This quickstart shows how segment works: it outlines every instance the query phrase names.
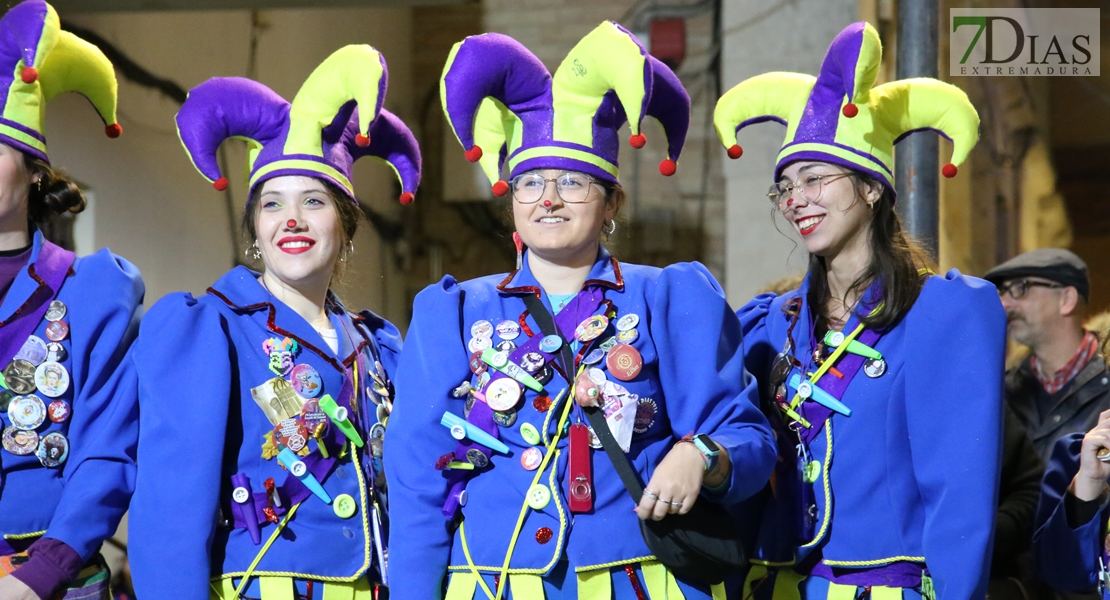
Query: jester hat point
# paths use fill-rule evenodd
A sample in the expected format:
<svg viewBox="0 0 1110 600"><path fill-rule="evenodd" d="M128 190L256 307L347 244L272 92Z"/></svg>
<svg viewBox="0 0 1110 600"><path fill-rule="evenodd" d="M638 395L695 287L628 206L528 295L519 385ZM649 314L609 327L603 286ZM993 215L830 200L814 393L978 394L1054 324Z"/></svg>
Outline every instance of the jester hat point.
<svg viewBox="0 0 1110 600"><path fill-rule="evenodd" d="M797 73L771 72L747 79L725 93L715 106L714 121L717 132L730 157L739 158L743 151L737 140L739 130L754 123L776 121L787 126L786 138L778 156L774 177L778 180L787 164L801 160L813 160L833 163L872 175L894 191L893 158L894 145L910 133L931 129L953 142L952 160L941 169L945 177L953 177L978 140L979 116L965 93L955 86L930 78L917 78L894 81L873 87L881 63L882 49L877 31L867 22L859 22L846 27L832 42L817 77Z"/></svg>
<svg viewBox="0 0 1110 600"><path fill-rule="evenodd" d="M4 108L0 118L0 141L36 158L49 162L44 131L46 103L63 92L77 92L86 97L98 112L105 125L106 136L116 139L123 131L116 119L117 83L113 66L100 49L70 33L61 30L60 21L55 9L43 0L26 0L9 9L0 20L0 104Z"/></svg>
<svg viewBox="0 0 1110 600"><path fill-rule="evenodd" d="M640 128L646 115L659 120L667 137L668 157L660 165L661 174L674 175L690 121L690 98L671 69L650 55L630 32L613 22L605 21L578 42L551 76L540 60L515 39L494 32L469 37L454 45L443 71L440 88L443 110L469 161L478 163L493 185L494 195L504 195L510 186L500 178L507 161L510 179L532 169L549 168L580 171L605 181L618 182L618 130L627 121L631 129L630 145L641 149L647 141Z"/></svg>
<svg viewBox="0 0 1110 600"><path fill-rule="evenodd" d="M184 147L197 170L219 190L227 189L228 181L220 168L216 151L227 138L245 139L248 144L248 184L251 191L268 179L291 174L325 179L345 191L352 201L356 198L352 181L352 163L365 155L389 164L401 183L400 203L411 204L420 180L421 155L414 135L400 119L383 108L388 76L385 58L370 45L349 45L334 52L313 71L290 103L261 83L241 77L213 78L193 88L176 116L178 133Z"/></svg>

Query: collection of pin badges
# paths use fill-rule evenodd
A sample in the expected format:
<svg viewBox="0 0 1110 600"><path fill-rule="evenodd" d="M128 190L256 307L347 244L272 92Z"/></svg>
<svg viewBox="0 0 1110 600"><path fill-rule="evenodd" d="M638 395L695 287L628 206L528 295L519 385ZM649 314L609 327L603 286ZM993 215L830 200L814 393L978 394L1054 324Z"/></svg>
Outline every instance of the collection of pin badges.
<svg viewBox="0 0 1110 600"><path fill-rule="evenodd" d="M47 324L45 331L46 341L35 335L29 336L20 349L0 374L0 414L7 414L9 424L0 435L0 443L6 451L19 456L35 455L43 466L54 468L61 466L68 458L69 442L62 432L52 431L40 435L39 430L51 423L61 424L69 419L71 412L70 404L60 398L69 389L71 377L63 363L67 357L67 352L61 342L69 336L69 326L63 319L67 313L67 306L59 300L53 300L45 313Z"/></svg>

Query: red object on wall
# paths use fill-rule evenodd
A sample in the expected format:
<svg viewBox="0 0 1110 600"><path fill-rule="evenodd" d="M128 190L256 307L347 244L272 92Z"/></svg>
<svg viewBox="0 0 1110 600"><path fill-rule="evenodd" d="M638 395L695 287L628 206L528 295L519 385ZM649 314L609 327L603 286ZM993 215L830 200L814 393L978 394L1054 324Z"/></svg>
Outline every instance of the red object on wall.
<svg viewBox="0 0 1110 600"><path fill-rule="evenodd" d="M679 18L652 20L650 27L650 54L674 70L678 69L684 59L686 51L686 41L685 20Z"/></svg>

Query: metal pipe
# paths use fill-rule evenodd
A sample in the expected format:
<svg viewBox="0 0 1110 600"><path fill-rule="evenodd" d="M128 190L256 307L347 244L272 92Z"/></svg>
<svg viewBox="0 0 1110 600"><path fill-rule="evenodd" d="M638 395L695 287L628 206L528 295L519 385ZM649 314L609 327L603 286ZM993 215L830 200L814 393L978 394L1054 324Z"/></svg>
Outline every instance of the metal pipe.
<svg viewBox="0 0 1110 600"><path fill-rule="evenodd" d="M909 135L897 145L895 161L896 188L898 192L897 211L901 217L907 233L919 242L936 259L938 255L939 223L938 139L934 132L924 131ZM900 79L916 77L938 77L938 6L936 0L900 0L898 6L898 31L896 77Z"/></svg>

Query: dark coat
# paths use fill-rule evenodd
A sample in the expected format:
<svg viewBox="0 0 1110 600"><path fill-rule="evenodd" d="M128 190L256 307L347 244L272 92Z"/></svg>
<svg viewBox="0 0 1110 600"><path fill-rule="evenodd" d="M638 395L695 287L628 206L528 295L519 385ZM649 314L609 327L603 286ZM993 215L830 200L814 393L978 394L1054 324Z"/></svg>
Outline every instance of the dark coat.
<svg viewBox="0 0 1110 600"><path fill-rule="evenodd" d="M1090 360L1074 379L1056 394L1050 395L1040 385L1032 371L1028 358L1007 373L1005 384L1007 402L1025 429L1038 453L1046 464L1050 459L1055 441L1070 433L1088 431L1096 425L1101 412L1110 408L1110 376L1105 359L1100 354ZM1042 419L1037 406L1040 397L1051 406Z"/></svg>

